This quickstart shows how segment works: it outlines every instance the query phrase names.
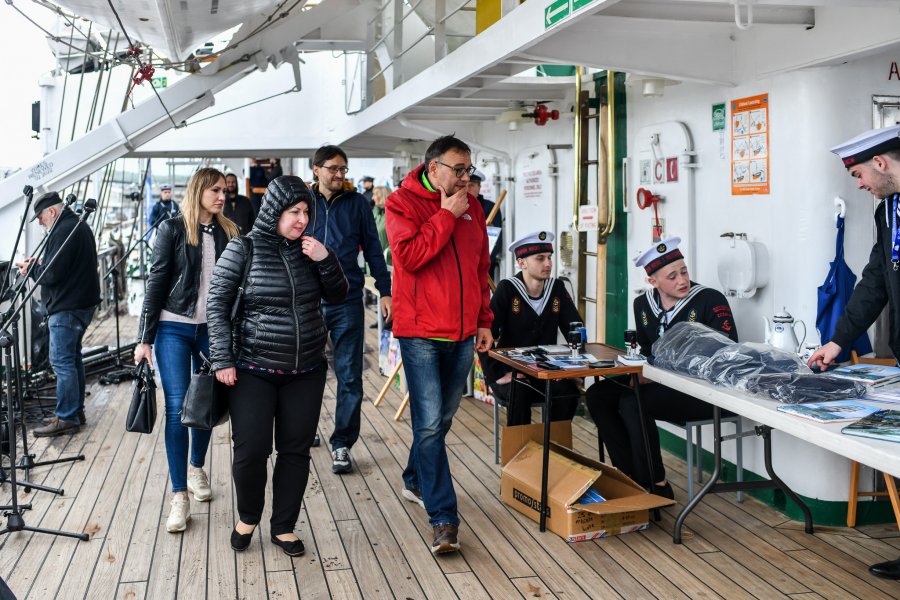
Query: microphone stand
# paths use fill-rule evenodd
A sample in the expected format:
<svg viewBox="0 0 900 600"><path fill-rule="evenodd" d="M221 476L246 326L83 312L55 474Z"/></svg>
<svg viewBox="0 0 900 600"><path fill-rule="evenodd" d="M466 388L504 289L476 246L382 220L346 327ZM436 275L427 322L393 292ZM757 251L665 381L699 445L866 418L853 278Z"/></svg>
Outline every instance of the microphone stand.
<svg viewBox="0 0 900 600"><path fill-rule="evenodd" d="M11 305L15 303L15 299L24 288L28 279L27 274L16 284L9 283L5 295L0 295L0 302L9 298ZM38 244L32 255L35 260L32 264L36 263L41 257L45 250L50 236L58 221L58 218L50 227L45 235ZM13 249L13 257L17 249L18 243L25 226L28 221L28 209L30 202L30 197L29 197L17 237L15 245ZM76 200L76 196L72 194L67 195L64 203L65 207L71 206ZM30 369L26 373L26 389L32 385L32 373ZM27 331L26 329L24 343L26 350L26 362L27 360L27 350L30 344L27 338ZM9 274L14 261L10 260L7 270ZM25 189L26 194L30 192L32 186L26 186ZM28 265L27 271L30 271L33 265ZM23 301L21 307L21 311L25 310ZM92 202L89 198L87 202ZM8 283L8 275L6 281ZM27 390L25 395L28 395Z"/></svg>
<svg viewBox="0 0 900 600"><path fill-rule="evenodd" d="M32 202L33 196L33 187L28 185L23 188L23 193L26 197L25 210L19 226L15 241L10 255L10 259L7 265L2 283L0 289L0 300L4 299L11 288L12 287L9 280L14 261L14 257L17 251L20 240L28 218L28 210Z"/></svg>
<svg viewBox="0 0 900 600"><path fill-rule="evenodd" d="M22 468L27 470L38 464L53 464L67 461L84 460L84 455L42 463L32 463L28 466L17 464L16 457L17 444L15 439L17 431L15 408L17 404L21 411L21 382L19 376L18 354L16 340L9 332L10 325L17 332L18 311L34 294L40 281L60 255L73 236L76 229L96 207L96 201L87 200L82 216L38 278L33 286L18 305L13 304L2 317L0 328L0 346L3 350L3 357L6 369L6 385L7 393L5 398L6 422L8 426L8 440L11 471L8 477L3 471L4 479L11 484L11 500L12 504L0 507L7 519L7 526L0 531L0 535L20 531L30 531L75 538L87 542L90 537L85 533L77 533L51 529L32 527L25 524L23 511L31 508L30 503L19 505L17 495L17 488L20 483L24 484L26 492L32 489L41 489L62 495L64 491L45 487L25 481L19 482L16 477L16 469ZM25 430L24 417L19 422L21 427L25 457L29 456L27 450L27 434ZM14 379L13 370L18 374Z"/></svg>

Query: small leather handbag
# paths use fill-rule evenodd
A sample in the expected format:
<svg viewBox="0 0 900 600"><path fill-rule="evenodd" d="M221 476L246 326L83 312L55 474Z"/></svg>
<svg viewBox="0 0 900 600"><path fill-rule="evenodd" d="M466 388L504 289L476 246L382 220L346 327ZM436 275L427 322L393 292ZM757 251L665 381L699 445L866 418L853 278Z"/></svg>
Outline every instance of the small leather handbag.
<svg viewBox="0 0 900 600"><path fill-rule="evenodd" d="M152 432L157 416L156 393L156 385L153 375L153 371L149 365L147 359L142 359L134 369L135 381L132 390L132 397L125 424L126 431L148 434Z"/></svg>
<svg viewBox="0 0 900 600"><path fill-rule="evenodd" d="M210 430L228 420L227 390L224 385L219 383L214 374L210 371L211 365L207 358L201 353L200 355L203 361L200 371L193 374L183 403L181 414L181 422L183 426L199 429Z"/></svg>

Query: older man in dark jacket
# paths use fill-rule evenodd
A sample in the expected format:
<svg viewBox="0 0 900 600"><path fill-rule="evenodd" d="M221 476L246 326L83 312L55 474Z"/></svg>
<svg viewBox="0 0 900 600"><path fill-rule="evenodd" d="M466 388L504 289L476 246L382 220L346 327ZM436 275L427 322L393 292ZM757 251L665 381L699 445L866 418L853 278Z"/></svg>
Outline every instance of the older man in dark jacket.
<svg viewBox="0 0 900 600"><path fill-rule="evenodd" d="M40 280L42 295L49 317L48 322L50 334L50 362L57 377L57 399L55 415L46 425L32 430L37 438L76 432L84 422L85 374L81 351L84 333L100 300L97 252L93 234L88 226L66 207L56 192L50 192L40 197L34 205L34 216L44 228L50 231L45 256L40 264L35 264L35 256L16 263L21 273Z"/></svg>

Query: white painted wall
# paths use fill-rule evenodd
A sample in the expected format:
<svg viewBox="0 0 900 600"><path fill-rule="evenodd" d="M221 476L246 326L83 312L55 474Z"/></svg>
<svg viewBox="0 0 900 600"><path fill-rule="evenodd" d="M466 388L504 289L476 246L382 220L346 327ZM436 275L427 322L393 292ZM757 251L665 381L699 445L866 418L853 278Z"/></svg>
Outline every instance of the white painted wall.
<svg viewBox="0 0 900 600"><path fill-rule="evenodd" d="M872 94L900 94L900 80L888 81L889 67L897 57L887 52L834 67L814 68L757 80L749 76L744 83L732 88L687 83L667 88L663 98L643 98L639 87L628 89L629 155L637 156L635 133L651 124L679 120L690 128L697 153L695 245L697 256L690 258L693 280L719 289L715 257L720 233L730 231L745 232L768 247L771 264L769 285L752 298L730 300L742 341L764 341L763 317L785 306L795 317L804 320L815 339L816 288L822 283L834 253L834 197L839 194L848 200L845 249L847 262L859 277L874 239L872 228L872 197L857 190L839 160L827 150L832 146L872 127ZM719 135L711 130L711 104L768 92L770 98L770 194L766 196L731 196L730 180L730 133L725 137L725 158L720 158ZM798 493L827 500L847 500L848 462L789 436L776 436L774 454L775 469ZM749 437L745 443L745 467L763 474L762 443ZM660 207L660 216L677 218L683 207L667 204ZM629 254L642 247L636 235L629 235ZM634 268L629 282L639 282L643 275ZM754 73L755 65L742 65L741 70ZM725 457L733 460L733 451Z"/></svg>

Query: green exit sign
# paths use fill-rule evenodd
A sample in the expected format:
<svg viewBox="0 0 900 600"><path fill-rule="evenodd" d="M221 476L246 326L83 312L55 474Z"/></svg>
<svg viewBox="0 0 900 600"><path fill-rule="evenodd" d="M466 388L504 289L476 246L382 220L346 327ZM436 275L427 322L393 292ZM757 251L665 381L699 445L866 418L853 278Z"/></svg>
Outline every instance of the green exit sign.
<svg viewBox="0 0 900 600"><path fill-rule="evenodd" d="M548 28L570 15L570 0L554 0L545 8L544 15L544 22L545 28Z"/></svg>
<svg viewBox="0 0 900 600"><path fill-rule="evenodd" d="M167 87L167 77L163 76L161 77L156 77L152 78L151 82L153 87L158 89L162 89Z"/></svg>

